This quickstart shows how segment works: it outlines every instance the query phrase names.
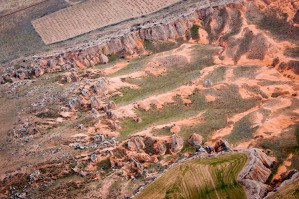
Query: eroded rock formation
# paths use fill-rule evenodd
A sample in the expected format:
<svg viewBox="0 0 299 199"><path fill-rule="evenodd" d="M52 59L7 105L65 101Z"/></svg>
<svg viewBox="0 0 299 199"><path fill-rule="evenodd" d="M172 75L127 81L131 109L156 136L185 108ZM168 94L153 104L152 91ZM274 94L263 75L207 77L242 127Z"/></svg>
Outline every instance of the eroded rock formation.
<svg viewBox="0 0 299 199"><path fill-rule="evenodd" d="M190 135L188 139L188 143L193 146L197 148L201 147L202 141L203 140L202 136L199 135L195 133L194 133Z"/></svg>
<svg viewBox="0 0 299 199"><path fill-rule="evenodd" d="M248 199L254 199L263 198L268 191L270 190L270 186L265 184L266 180L267 180L271 173L271 168L275 162L271 159L265 154L260 150L255 148L251 148L253 149L248 149L243 151L247 154L248 159L246 164L245 166L240 173L238 177L238 182L242 184L245 188L245 192Z"/></svg>

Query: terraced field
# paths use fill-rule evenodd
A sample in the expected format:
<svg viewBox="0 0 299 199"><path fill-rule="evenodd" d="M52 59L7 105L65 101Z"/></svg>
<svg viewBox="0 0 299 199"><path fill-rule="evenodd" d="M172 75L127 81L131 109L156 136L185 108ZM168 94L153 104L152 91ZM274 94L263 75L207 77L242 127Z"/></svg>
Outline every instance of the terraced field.
<svg viewBox="0 0 299 199"><path fill-rule="evenodd" d="M176 166L168 171L149 186L136 197L137 199L146 198L188 198L232 198L239 199L246 198L245 194L241 186L236 182L236 178L246 162L246 155L242 154L235 154L205 159L200 159L192 160L180 165Z"/></svg>
<svg viewBox="0 0 299 199"><path fill-rule="evenodd" d="M44 17L34 20L32 23L35 29L40 35L45 43L49 44L65 40L91 31L97 29L126 20L155 12L179 1L180 0L166 0L162 1L156 0L149 1L141 0L137 0L133 1L129 0L115 0L105 1L92 0L75 5Z"/></svg>

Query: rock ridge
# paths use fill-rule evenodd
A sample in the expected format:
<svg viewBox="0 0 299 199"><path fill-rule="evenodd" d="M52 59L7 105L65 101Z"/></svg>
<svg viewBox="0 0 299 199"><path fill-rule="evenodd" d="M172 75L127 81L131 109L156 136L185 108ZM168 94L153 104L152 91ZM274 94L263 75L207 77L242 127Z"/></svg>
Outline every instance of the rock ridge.
<svg viewBox="0 0 299 199"><path fill-rule="evenodd" d="M169 39L175 39L186 36L197 20L202 19L210 14L215 7L236 3L241 3L243 0L205 0L197 3L193 6L187 9L176 18L172 15L162 19L160 21L153 23L146 23L121 32L115 36L106 38L92 45L84 46L67 51L58 52L47 56L40 56L36 55L32 57L32 61L30 65L16 67L11 64L4 68L1 76L0 77L0 83L10 82L19 79L29 79L38 77L45 73L68 70L75 68L83 69L89 67L99 64L105 64L109 61L108 56L121 52L131 55L144 53L145 50L143 44L144 40L155 41L165 41ZM17 63L17 65L22 65L22 63Z"/></svg>

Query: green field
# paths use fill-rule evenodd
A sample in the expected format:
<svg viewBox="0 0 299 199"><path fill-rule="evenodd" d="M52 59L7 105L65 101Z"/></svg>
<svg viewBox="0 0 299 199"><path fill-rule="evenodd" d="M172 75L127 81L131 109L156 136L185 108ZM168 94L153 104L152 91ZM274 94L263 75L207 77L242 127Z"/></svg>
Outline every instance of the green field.
<svg viewBox="0 0 299 199"><path fill-rule="evenodd" d="M192 160L180 165L176 166L168 171L145 189L135 199L152 198L156 199L161 198L188 198L192 199L205 198L230 198L241 199L246 197L242 187L236 181L237 176L245 164L247 159L245 154L234 154L230 155L225 155L218 157Z"/></svg>

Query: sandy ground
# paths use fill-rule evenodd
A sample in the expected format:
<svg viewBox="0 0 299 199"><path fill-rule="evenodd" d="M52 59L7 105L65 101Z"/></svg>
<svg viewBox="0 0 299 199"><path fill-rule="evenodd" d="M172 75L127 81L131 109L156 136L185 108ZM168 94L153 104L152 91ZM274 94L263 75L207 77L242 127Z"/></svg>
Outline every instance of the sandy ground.
<svg viewBox="0 0 299 199"><path fill-rule="evenodd" d="M106 68L103 70L103 74L105 75L109 75L119 71L120 70L128 66L129 62L125 61L121 61L108 68Z"/></svg>
<svg viewBox="0 0 299 199"><path fill-rule="evenodd" d="M280 179L281 175L282 174L286 172L287 172L287 167L291 166L292 163L291 160L293 158L293 154L290 154L287 158L278 169L277 173L274 176L272 181L275 180L276 180Z"/></svg>

